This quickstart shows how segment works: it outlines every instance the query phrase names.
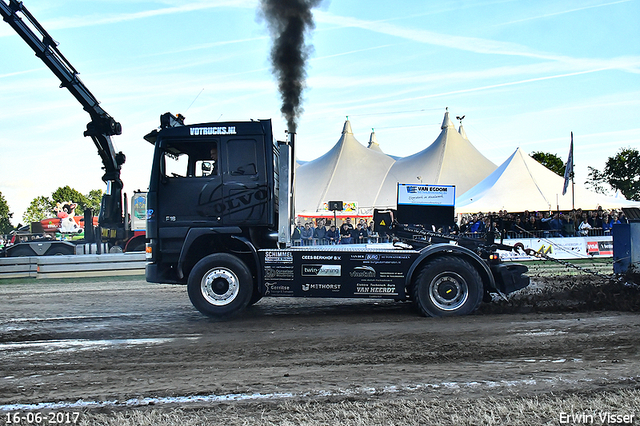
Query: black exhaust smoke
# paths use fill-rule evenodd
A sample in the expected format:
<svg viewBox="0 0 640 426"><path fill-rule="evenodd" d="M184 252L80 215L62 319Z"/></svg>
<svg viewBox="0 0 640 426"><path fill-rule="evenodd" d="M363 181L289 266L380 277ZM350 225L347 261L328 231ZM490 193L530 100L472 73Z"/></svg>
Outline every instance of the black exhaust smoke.
<svg viewBox="0 0 640 426"><path fill-rule="evenodd" d="M272 70L277 79L282 101L281 112L287 121L288 131L292 133L296 132L298 116L303 112L302 103L302 93L305 86L306 71L305 67L307 58L312 51L312 46L304 44L304 35L315 27L311 10L322 2L322 0L261 0L261 11L267 21L273 42L271 53Z"/></svg>

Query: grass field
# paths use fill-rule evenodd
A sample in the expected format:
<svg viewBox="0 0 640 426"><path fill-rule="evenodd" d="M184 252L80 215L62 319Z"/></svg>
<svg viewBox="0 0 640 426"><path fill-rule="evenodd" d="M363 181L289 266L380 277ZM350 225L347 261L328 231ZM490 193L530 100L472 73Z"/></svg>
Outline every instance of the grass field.
<svg viewBox="0 0 640 426"><path fill-rule="evenodd" d="M220 425L257 425L261 426L314 425L366 426L375 425L447 425L458 426L485 425L489 426L510 425L609 424L626 424L640 424L640 383L636 389L584 394L558 395L544 395L529 397L492 397L484 399L451 399L357 400L238 404L226 404L208 408L178 409L157 409L149 408L107 413L83 413L79 425L125 426L142 425L175 426Z"/></svg>

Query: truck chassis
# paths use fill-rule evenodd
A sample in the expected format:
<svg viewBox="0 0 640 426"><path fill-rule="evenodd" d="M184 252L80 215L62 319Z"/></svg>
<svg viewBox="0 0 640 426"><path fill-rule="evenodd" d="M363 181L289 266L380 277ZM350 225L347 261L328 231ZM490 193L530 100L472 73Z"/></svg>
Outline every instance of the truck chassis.
<svg viewBox="0 0 640 426"><path fill-rule="evenodd" d="M424 316L462 315L472 313L490 293L508 293L529 285L528 277L521 274L526 268L520 265L496 264L492 267L471 250L452 244L435 244L420 250L396 248L389 244L370 245L343 245L262 249L256 252L258 260L253 269L236 255L225 253L214 253L203 258L195 265L188 278L188 293L192 303L200 312L213 317L230 315L258 301L262 296L283 297L367 298L411 301Z"/></svg>

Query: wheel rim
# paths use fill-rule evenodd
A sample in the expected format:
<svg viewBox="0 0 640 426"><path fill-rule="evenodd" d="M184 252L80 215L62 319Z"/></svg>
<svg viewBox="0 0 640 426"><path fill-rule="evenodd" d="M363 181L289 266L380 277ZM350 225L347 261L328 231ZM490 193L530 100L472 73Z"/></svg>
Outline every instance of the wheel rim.
<svg viewBox="0 0 640 426"><path fill-rule="evenodd" d="M210 270L204 275L201 281L201 292L206 301L212 305L223 306L232 302L237 296L239 292L239 280L236 274L232 271L226 268L219 267Z"/></svg>
<svg viewBox="0 0 640 426"><path fill-rule="evenodd" d="M429 297L432 303L438 308L442 310L449 311L455 310L464 305L468 298L469 294L467 282L462 276L454 272L447 271L439 274L431 281L429 288Z"/></svg>

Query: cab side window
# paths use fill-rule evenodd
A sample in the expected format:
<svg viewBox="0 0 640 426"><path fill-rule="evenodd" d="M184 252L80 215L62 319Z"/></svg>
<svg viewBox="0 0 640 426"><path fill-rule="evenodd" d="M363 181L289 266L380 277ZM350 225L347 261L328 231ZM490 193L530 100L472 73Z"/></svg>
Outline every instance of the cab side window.
<svg viewBox="0 0 640 426"><path fill-rule="evenodd" d="M233 176L250 176L258 174L257 161L257 144L255 140L251 139L233 139L228 142L227 163L229 173Z"/></svg>
<svg viewBox="0 0 640 426"><path fill-rule="evenodd" d="M165 152L164 159L164 168L163 175L169 178L175 178L186 177L188 169L189 157L188 155L183 153L177 154Z"/></svg>

